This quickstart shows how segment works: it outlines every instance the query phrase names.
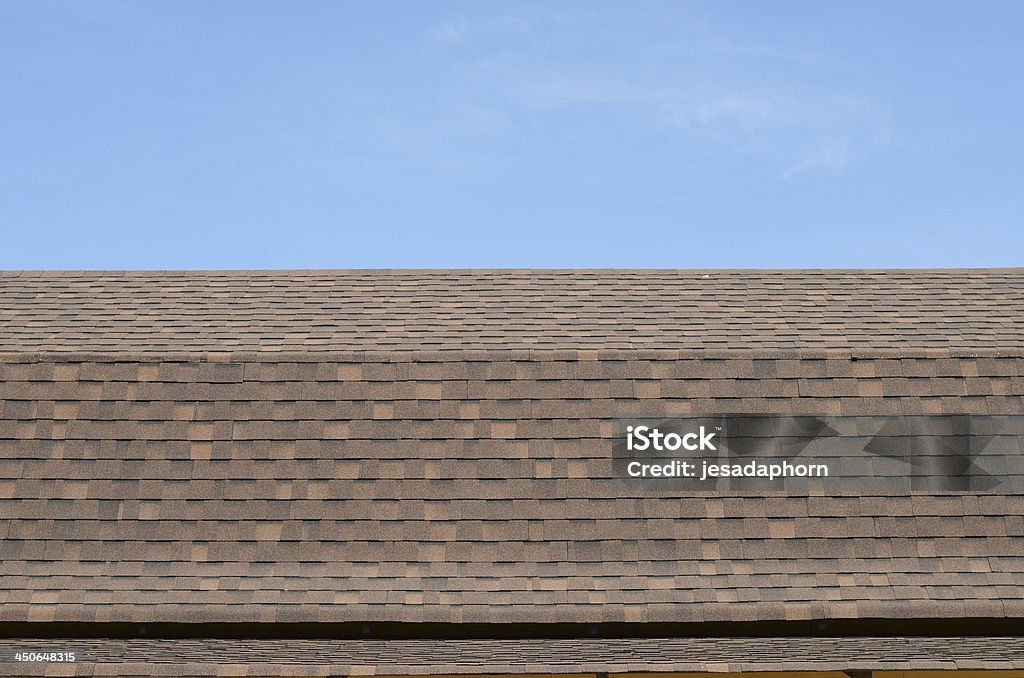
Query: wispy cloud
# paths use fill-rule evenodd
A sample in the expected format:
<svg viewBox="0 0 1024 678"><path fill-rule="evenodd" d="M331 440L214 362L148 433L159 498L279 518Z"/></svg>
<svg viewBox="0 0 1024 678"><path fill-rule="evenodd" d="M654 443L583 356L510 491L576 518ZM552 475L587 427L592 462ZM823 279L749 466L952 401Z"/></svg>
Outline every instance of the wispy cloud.
<svg viewBox="0 0 1024 678"><path fill-rule="evenodd" d="M507 95L523 105L536 110L566 109L574 107L625 107L633 109L646 118L648 124L679 128L697 125L732 124L752 129L794 122L798 116L794 105L784 94L766 89L760 91L720 88L648 86L607 78L551 72L524 75L517 81L507 77Z"/></svg>
<svg viewBox="0 0 1024 678"><path fill-rule="evenodd" d="M801 173L814 170L843 170L851 163L851 143L849 138L841 137L826 140L823 144L814 151L785 170L778 176L781 181L789 181L795 176Z"/></svg>
<svg viewBox="0 0 1024 678"><path fill-rule="evenodd" d="M642 153L675 164L713 162L726 169L741 164L769 180L789 181L813 171L839 172L866 159L885 137L885 109L856 90L835 84L843 64L818 56L804 46L746 41L703 20L672 11L659 23L651 16L639 17L631 12L554 14L540 8L508 13L467 12L444 17L422 28L421 38L434 49L421 88L412 88L398 97L389 91L373 104L361 105L340 126L344 144L389 149L377 156L402 157L419 153L432 158L464 158L468 165L487 162L492 154L481 150L502 144L593 156Z"/></svg>
<svg viewBox="0 0 1024 678"><path fill-rule="evenodd" d="M809 171L822 170L840 172L866 158L887 142L886 109L854 93L840 92L812 83L681 83L645 85L611 77L553 69L547 72L520 73L518 79L510 72L503 79L506 96L525 108L542 112L571 112L580 119L608 114L620 125L633 125L631 136L641 129L667 143L679 142L692 150L694 143L726 152L760 158L770 176L787 181Z"/></svg>
<svg viewBox="0 0 1024 678"><path fill-rule="evenodd" d="M446 44L453 44L498 34L525 34L530 32L530 23L523 18L512 16L495 16L497 17L475 18L460 17L448 19L432 25L425 31L426 38L431 41Z"/></svg>

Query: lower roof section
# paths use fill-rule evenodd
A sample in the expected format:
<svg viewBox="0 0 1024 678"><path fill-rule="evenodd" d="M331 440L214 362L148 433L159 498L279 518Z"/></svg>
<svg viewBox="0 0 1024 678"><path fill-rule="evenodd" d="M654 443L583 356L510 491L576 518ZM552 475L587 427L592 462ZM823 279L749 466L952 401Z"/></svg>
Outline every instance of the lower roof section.
<svg viewBox="0 0 1024 678"><path fill-rule="evenodd" d="M828 492L732 487L710 494L626 484L615 466L616 421L739 413L745 415L910 416L1024 416L1024 357L916 359L680 358L678 355L530 359L530 353L442 361L175 362L155 357L148 361L0 362L0 622L335 623L659 623L884 618L1024 618L1024 491L1010 481L983 493L915 488L912 482L899 491L867 479L906 480L911 462L884 458L899 474L857 475L866 479ZM1010 439L992 442L990 464L1009 454ZM864 447L848 458L873 463L881 458ZM1023 437L1013 437L1014 463L1024 459Z"/></svg>
<svg viewBox="0 0 1024 678"><path fill-rule="evenodd" d="M1024 670L1024 637L875 637L837 638L809 637L554 639L343 639L0 639L0 675L105 676L297 676L531 674L618 674L640 672L739 672L833 671ZM63 653L74 652L74 662L17 661L17 653Z"/></svg>

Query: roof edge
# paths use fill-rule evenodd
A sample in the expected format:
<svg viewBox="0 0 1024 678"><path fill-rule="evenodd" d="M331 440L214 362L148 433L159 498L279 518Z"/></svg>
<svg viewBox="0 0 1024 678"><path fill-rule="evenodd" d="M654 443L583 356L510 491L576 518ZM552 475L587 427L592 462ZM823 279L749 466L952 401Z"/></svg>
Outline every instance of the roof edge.
<svg viewBox="0 0 1024 678"><path fill-rule="evenodd" d="M14 269L0 270L0 277L74 277L104 275L108 276L161 274L171 276L215 274L326 274L349 273L398 274L421 273L443 273L447 272L508 274L539 273L619 273L641 274L656 273L690 273L699 274L732 273L918 273L995 272L1019 273L1024 271L1024 267L965 266L961 267L899 267L877 268L835 267L775 268L740 267L736 268L642 268L620 267L567 267L545 268L517 267L393 268L286 268L254 269L245 268L199 269Z"/></svg>
<svg viewBox="0 0 1024 678"><path fill-rule="evenodd" d="M970 637L975 636L1024 637L1024 616L996 616L962 616L897 618L893 617L831 618L696 621L624 622L595 621L443 622L384 621L370 618L359 621L263 621L0 621L0 638L135 638L170 639L181 638L404 639L434 640L455 639L687 638L870 637Z"/></svg>

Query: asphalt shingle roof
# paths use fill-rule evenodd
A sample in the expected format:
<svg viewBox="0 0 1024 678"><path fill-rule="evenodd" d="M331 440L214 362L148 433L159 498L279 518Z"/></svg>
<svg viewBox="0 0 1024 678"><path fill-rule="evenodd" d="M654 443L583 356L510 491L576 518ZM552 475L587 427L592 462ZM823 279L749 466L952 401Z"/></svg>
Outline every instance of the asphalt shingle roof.
<svg viewBox="0 0 1024 678"><path fill-rule="evenodd" d="M629 413L668 417L710 412L842 414L1024 414L1024 271L798 272L339 272L2 274L0 284L0 621L297 621L596 622L793 620L886 617L1024 617L1024 496L1013 494L797 495L645 495L610 479L611 419Z"/></svg>
<svg viewBox="0 0 1024 678"><path fill-rule="evenodd" d="M132 351L371 350L613 348L769 349L914 348L1024 348L1024 269L968 270L862 271L571 271L559 270L152 272L0 272L0 353L30 351Z"/></svg>
<svg viewBox="0 0 1024 678"><path fill-rule="evenodd" d="M853 413L1023 412L1024 360L1014 357L935 359L539 360L404 362L391 355L388 362L20 361L0 362L0 556L3 560L0 612L2 620L257 621L675 621L940 616L1024 616L1024 497L1014 495L796 496L650 496L611 480L611 416L632 411L668 416L694 412Z"/></svg>

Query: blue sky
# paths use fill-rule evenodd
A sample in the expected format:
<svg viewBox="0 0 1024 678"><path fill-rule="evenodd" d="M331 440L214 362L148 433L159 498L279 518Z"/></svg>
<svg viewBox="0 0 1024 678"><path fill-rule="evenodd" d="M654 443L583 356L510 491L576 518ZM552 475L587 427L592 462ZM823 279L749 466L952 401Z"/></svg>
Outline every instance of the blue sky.
<svg viewBox="0 0 1024 678"><path fill-rule="evenodd" d="M839 267L1018 266L1024 264L1024 40L1024 2L724 2L414 2L61 2L0 0L0 268L656 267Z"/></svg>

